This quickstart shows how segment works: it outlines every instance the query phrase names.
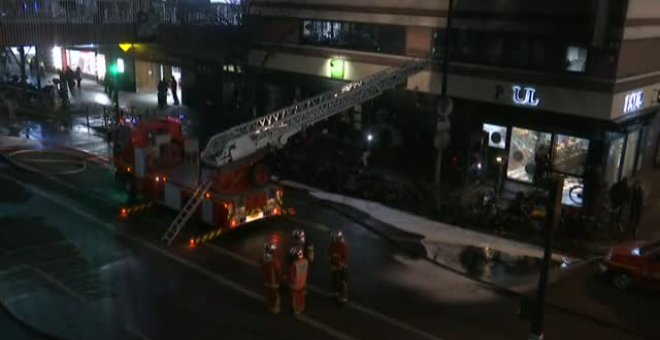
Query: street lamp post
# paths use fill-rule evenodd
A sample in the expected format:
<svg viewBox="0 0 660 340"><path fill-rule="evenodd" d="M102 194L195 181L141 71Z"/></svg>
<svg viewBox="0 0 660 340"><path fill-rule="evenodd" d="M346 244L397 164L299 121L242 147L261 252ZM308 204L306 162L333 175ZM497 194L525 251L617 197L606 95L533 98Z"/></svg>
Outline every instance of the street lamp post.
<svg viewBox="0 0 660 340"><path fill-rule="evenodd" d="M436 156L434 176L434 183L439 185L441 176L443 151L449 145L450 129L450 125L449 116L453 109L453 102L447 95L447 84L449 63L451 43L451 30L454 4L454 0L449 0L448 7L444 40L444 55L442 67L442 73L441 98L437 108L436 117L436 131L434 145L437 151Z"/></svg>
<svg viewBox="0 0 660 340"><path fill-rule="evenodd" d="M537 296L531 320L529 340L543 340L544 336L544 309L546 293L546 289L550 266L554 235L554 231L557 229L561 212L561 205L564 182L564 178L560 176L549 181L549 198L547 208L549 215L546 219L544 253L537 291Z"/></svg>
<svg viewBox="0 0 660 340"><path fill-rule="evenodd" d="M500 194L502 189L503 174L505 159L506 158L502 155L497 155L496 158L497 167L498 169L496 183L495 191L498 198Z"/></svg>

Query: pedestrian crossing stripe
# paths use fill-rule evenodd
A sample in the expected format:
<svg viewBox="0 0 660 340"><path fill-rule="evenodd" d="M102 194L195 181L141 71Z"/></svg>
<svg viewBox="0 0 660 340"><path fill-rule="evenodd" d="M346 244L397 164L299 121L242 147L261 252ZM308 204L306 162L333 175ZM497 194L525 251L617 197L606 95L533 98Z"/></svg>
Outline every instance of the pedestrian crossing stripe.
<svg viewBox="0 0 660 340"><path fill-rule="evenodd" d="M137 205L129 207L124 207L120 209L120 217L125 218L132 214L139 212L148 208L154 205L154 202L148 202L146 203Z"/></svg>

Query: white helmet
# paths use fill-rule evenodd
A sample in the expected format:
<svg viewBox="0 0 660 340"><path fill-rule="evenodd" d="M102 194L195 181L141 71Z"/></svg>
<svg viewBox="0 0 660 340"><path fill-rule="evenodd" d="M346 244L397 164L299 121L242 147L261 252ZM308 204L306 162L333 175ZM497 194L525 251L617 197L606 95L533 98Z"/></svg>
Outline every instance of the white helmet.
<svg viewBox="0 0 660 340"><path fill-rule="evenodd" d="M343 233L341 230L335 230L331 232L331 237L332 241L345 241Z"/></svg>
<svg viewBox="0 0 660 340"><path fill-rule="evenodd" d="M295 229L294 231L293 229L292 236L293 238L300 243L304 243L305 241L305 232L301 229Z"/></svg>
<svg viewBox="0 0 660 340"><path fill-rule="evenodd" d="M304 257L304 253L302 248L298 246L295 246L290 249L290 255L297 259L301 259Z"/></svg>
<svg viewBox="0 0 660 340"><path fill-rule="evenodd" d="M267 258L272 257L272 256L277 248L275 244L270 242L266 242L264 245L264 258Z"/></svg>

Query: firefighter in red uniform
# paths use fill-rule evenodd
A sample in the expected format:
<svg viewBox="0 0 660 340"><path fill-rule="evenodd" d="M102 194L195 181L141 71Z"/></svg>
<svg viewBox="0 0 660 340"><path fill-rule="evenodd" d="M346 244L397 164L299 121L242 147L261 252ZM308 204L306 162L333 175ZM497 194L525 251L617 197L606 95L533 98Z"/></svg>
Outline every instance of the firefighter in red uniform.
<svg viewBox="0 0 660 340"><path fill-rule="evenodd" d="M302 247L294 246L290 252L291 255L294 259L289 268L289 286L291 294L293 312L294 316L298 316L304 311L305 307L307 280L309 266L309 262L305 257Z"/></svg>
<svg viewBox="0 0 660 340"><path fill-rule="evenodd" d="M342 231L336 230L331 233L331 238L332 240L328 250L328 254L330 262L332 285L333 290L337 298L338 303L344 304L348 301L347 296L348 257L349 253L349 248Z"/></svg>
<svg viewBox="0 0 660 340"><path fill-rule="evenodd" d="M313 243L310 242L306 237L305 232L301 229L295 229L292 233L293 242L293 246L299 246L303 250L303 254L305 258L310 262L308 263L314 263L314 252L315 252Z"/></svg>
<svg viewBox="0 0 660 340"><path fill-rule="evenodd" d="M262 268L264 276L264 283L266 287L266 295L267 307L270 312L277 315L280 311L280 283L282 276L282 268L280 259L275 254L277 247L272 243L266 243L264 247L264 251L262 263Z"/></svg>

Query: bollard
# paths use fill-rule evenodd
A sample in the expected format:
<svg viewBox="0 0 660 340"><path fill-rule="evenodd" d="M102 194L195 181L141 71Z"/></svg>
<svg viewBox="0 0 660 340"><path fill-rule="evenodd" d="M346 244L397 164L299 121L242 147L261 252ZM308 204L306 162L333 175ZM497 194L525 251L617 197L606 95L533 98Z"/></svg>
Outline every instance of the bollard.
<svg viewBox="0 0 660 340"><path fill-rule="evenodd" d="M89 114L89 106L86 111L86 121L88 132L89 133L90 133L90 129Z"/></svg>

